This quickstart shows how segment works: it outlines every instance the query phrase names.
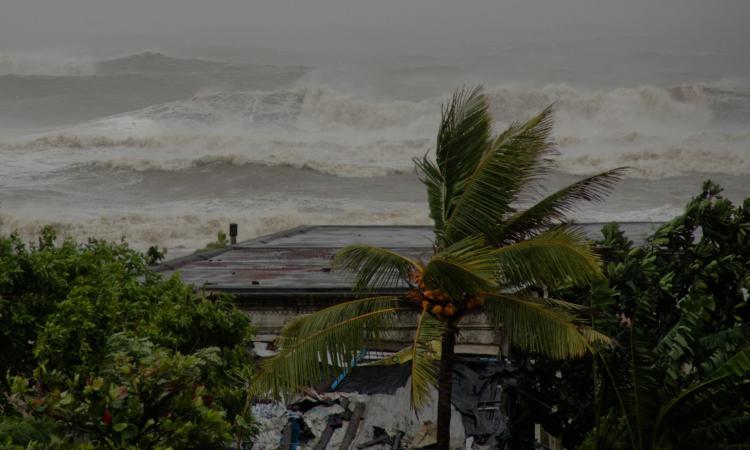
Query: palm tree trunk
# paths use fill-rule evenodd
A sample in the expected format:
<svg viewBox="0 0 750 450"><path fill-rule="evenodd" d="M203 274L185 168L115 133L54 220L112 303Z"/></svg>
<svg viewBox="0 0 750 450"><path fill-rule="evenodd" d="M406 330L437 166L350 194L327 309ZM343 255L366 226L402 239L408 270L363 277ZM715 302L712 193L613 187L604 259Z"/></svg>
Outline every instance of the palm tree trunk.
<svg viewBox="0 0 750 450"><path fill-rule="evenodd" d="M451 401L453 377L454 351L457 330L455 324L451 323L445 328L442 337L442 343L439 378L438 381L438 406L437 429L437 449L442 450L450 450L450 444Z"/></svg>

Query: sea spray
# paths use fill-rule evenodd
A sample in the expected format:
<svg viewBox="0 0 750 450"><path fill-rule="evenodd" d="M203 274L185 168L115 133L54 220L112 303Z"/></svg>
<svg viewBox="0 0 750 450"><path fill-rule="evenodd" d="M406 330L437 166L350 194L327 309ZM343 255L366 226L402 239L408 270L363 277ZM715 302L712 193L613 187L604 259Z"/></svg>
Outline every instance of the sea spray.
<svg viewBox="0 0 750 450"><path fill-rule="evenodd" d="M288 165L311 168L337 176L375 176L410 171L412 160L432 150L441 96L417 101L393 100L368 100L323 87L294 90L227 92L198 95L188 100L171 102L41 135L0 141L1 159L9 155L23 159L33 152L37 161L45 153L54 152L59 168L92 165L137 170L151 169L182 170L214 160L234 164ZM633 168L628 176L652 178L696 172L722 173L738 175L750 174L750 160L745 157L750 148L750 133L739 116L733 121L722 119L726 108L738 111L750 110L750 95L743 89L724 89L696 85L665 89L648 86L586 92L563 86L548 86L534 90L502 88L488 90L493 116L498 119L496 127L504 127L513 120L529 116L554 103L560 168L567 173L586 174L614 166L627 165Z"/></svg>

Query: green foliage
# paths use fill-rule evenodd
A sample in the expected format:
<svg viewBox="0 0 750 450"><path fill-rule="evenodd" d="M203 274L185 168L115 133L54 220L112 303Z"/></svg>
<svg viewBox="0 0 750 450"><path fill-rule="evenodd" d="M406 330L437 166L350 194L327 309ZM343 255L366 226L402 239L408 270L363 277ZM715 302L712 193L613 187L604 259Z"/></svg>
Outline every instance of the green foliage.
<svg viewBox="0 0 750 450"><path fill-rule="evenodd" d="M605 262L606 281L596 283L590 289L570 288L559 290L556 295L592 307L593 326L619 342L615 347L601 349L592 367L591 361L569 361L561 363L546 360L540 355L518 355L524 358L534 358L541 362L521 379L521 389L556 406L555 413L538 407L528 419L563 437L565 446L586 449L688 449L725 448L750 441L750 405L746 400L750 394L750 362L747 358L750 345L750 306L747 293L750 281L750 200L737 207L721 195L720 187L707 181L701 193L688 204L683 214L657 229L642 247L635 247L614 223L603 228L603 239L598 246ZM527 400L518 406L534 408L533 401ZM564 378L555 381L553 374L560 372Z"/></svg>
<svg viewBox="0 0 750 450"><path fill-rule="evenodd" d="M541 286L559 286L572 282L578 285L589 285L593 280L601 278L601 271L599 259L589 246L582 231L571 226L559 226L543 232L531 238L503 246L496 251L502 273L502 278L506 286L518 290L531 283Z"/></svg>
<svg viewBox="0 0 750 450"><path fill-rule="evenodd" d="M0 425L0 441L23 446L36 441L45 448L85 445L149 448L200 448L201 442L212 448L216 442L245 441L252 432L247 390L251 362L246 350L252 331L246 316L237 311L224 296L200 296L176 277L164 279L148 270L145 257L124 245L92 240L82 245L68 239L57 246L53 230L45 229L37 245L27 246L16 236L0 238L0 369L5 377L0 382L0 408L4 417ZM118 421L103 429L101 425L103 407ZM111 393L124 386L129 394L121 399L113 398ZM157 442L155 435L170 436L169 441ZM168 407L169 419L156 417ZM212 401L207 405L195 400L196 396ZM35 434L23 431L35 428Z"/></svg>
<svg viewBox="0 0 750 450"><path fill-rule="evenodd" d="M151 266L152 265L156 265L160 263L165 259L167 252L167 248L161 248L158 246L150 246L147 250L145 257L147 265Z"/></svg>
<svg viewBox="0 0 750 450"><path fill-rule="evenodd" d="M461 240L444 249L437 251L430 259L423 270L422 277L427 287L444 291L453 298L459 298L463 295L489 291L496 287L497 269L497 252L494 248L487 246L483 238L470 238Z"/></svg>
<svg viewBox="0 0 750 450"><path fill-rule="evenodd" d="M208 244L204 247L195 251L194 253L201 253L210 252L215 250L219 250L225 248L229 245L229 239L224 231L217 232L217 240Z"/></svg>
<svg viewBox="0 0 750 450"><path fill-rule="evenodd" d="M275 356L264 361L255 379L254 392L259 395L271 394L278 397L291 393L296 393L305 386L314 386L340 373L343 368L347 368L355 355L363 349L366 342L377 341L390 323L392 323L399 308L399 300L395 297L376 297L345 302L324 309L308 316L301 317L289 323L282 332L281 351Z"/></svg>
<svg viewBox="0 0 750 450"><path fill-rule="evenodd" d="M36 371L33 386L20 376L11 378L12 391L9 400L21 415L44 415L65 426L66 432L55 436L62 441L84 438L94 446L113 448L218 448L232 439L232 428L225 418L225 413L215 402L209 390L203 383L210 369L222 365L218 348L208 347L187 356L156 346L145 338L134 338L119 332L108 339L106 350L107 355L97 376L85 378L77 375L69 379L59 372L49 372L42 366ZM47 384L60 386L63 379L64 390L48 390Z"/></svg>
<svg viewBox="0 0 750 450"><path fill-rule="evenodd" d="M750 222L750 214L745 205L737 207L720 195L721 189L711 182L705 182L702 193L688 204L684 213L656 231L644 248L630 251L624 261L611 264L611 280L622 286L617 304L626 332L621 332L630 382L622 386L616 377L610 383L612 389L620 389L625 404L620 412L628 422L633 446L642 449L667 448L681 449L716 448L747 442L750 437L744 424L750 417L750 406L740 399L747 398L750 369L748 354L750 347L750 305L747 294L750 271L750 236L746 233ZM627 280L618 277L628 273ZM642 281L633 285L633 279Z"/></svg>
<svg viewBox="0 0 750 450"><path fill-rule="evenodd" d="M424 406L428 398L429 388L437 384L438 369L434 361L440 358L440 340L445 327L441 321L435 319L428 311L424 309L419 316L416 329L410 350L411 366L411 378L413 387L411 393L411 404L414 410L419 410Z"/></svg>
<svg viewBox="0 0 750 450"><path fill-rule="evenodd" d="M580 357L594 350L594 343L604 344L610 342L607 336L584 325L584 321L575 314L580 312L581 308L564 301L551 299L498 293L487 296L486 310L489 318L494 321L502 321L506 337L518 347L531 351L537 351L553 359L563 359Z"/></svg>
<svg viewBox="0 0 750 450"><path fill-rule="evenodd" d="M392 251L366 245L356 244L345 247L336 254L333 265L338 269L348 270L354 274L354 291L360 291L385 287L392 287L402 280L407 278L416 266L416 262Z"/></svg>

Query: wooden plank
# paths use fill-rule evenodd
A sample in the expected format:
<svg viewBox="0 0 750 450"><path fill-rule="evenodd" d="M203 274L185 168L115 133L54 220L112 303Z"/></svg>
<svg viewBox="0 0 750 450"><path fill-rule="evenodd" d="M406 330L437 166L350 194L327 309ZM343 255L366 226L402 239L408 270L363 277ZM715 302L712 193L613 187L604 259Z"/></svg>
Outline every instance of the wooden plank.
<svg viewBox="0 0 750 450"><path fill-rule="evenodd" d="M391 450L399 450L400 448L402 437L404 436L404 432L399 430L393 440L393 442L391 446Z"/></svg>
<svg viewBox="0 0 750 450"><path fill-rule="evenodd" d="M365 410L365 403L359 402L355 407L351 421L350 421L345 435L339 450L349 450L350 447L355 438L362 418Z"/></svg>
<svg viewBox="0 0 750 450"><path fill-rule="evenodd" d="M330 424L328 424L322 434L320 439L316 445L314 446L313 450L324 450L328 444L333 434L334 430L333 426Z"/></svg>
<svg viewBox="0 0 750 450"><path fill-rule="evenodd" d="M292 435L292 423L287 423L282 432L282 437L280 445L282 449L288 449L291 447Z"/></svg>

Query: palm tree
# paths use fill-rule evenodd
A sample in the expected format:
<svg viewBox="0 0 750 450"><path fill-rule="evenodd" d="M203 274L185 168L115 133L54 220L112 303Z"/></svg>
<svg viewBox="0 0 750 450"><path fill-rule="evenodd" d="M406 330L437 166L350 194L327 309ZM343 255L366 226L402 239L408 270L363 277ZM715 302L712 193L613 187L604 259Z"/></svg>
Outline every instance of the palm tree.
<svg viewBox="0 0 750 450"><path fill-rule="evenodd" d="M621 175L618 169L586 178L546 197L526 210L517 210L517 204L532 199L529 184L540 180L550 168L554 145L551 141L552 109L548 108L524 123L515 123L502 133L494 135L487 96L478 88L457 91L443 108L434 161L427 156L414 161L427 189L430 215L434 223L434 253L424 262L385 249L364 245L352 245L342 249L335 257L335 267L353 272L355 291L360 293L388 287L408 285L409 291L404 297L388 296L361 298L329 307L291 322L282 333L279 354L265 361L256 378L255 391L280 395L297 391L303 386L316 385L348 367L354 355L368 343L382 338L396 318L416 317L415 331L409 351L411 363L411 402L416 411L428 401L430 386L438 385L438 448L447 449L449 444L450 405L456 337L466 314L484 312L495 327L501 327L513 346L559 358L580 357L596 345L609 339L586 325L579 306L558 300L533 295L541 289L564 283L586 284L601 276L600 262L589 246L582 231L563 221L577 201L599 201Z"/></svg>

